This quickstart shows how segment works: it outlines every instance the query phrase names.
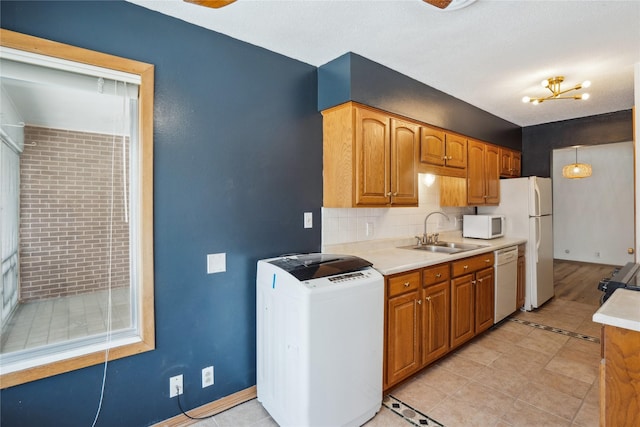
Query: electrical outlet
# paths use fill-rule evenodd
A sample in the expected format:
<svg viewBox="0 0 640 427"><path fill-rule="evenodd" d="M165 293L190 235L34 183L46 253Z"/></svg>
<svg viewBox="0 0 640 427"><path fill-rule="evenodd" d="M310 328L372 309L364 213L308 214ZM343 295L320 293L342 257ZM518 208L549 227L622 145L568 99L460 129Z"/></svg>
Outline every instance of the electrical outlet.
<svg viewBox="0 0 640 427"><path fill-rule="evenodd" d="M215 254L207 254L207 274L211 274L221 272L226 272L226 253L217 253Z"/></svg>
<svg viewBox="0 0 640 427"><path fill-rule="evenodd" d="M204 388L210 386L214 384L214 370L213 366L208 366L210 367L203 368L202 371L202 388Z"/></svg>
<svg viewBox="0 0 640 427"><path fill-rule="evenodd" d="M367 237L369 237L373 236L374 232L374 224L371 222L366 222L365 227L366 228L365 232Z"/></svg>
<svg viewBox="0 0 640 427"><path fill-rule="evenodd" d="M170 377L170 397L172 398L178 395L183 394L183 375L181 374L176 376Z"/></svg>
<svg viewBox="0 0 640 427"><path fill-rule="evenodd" d="M312 228L313 226L313 216L312 212L304 212L304 228Z"/></svg>

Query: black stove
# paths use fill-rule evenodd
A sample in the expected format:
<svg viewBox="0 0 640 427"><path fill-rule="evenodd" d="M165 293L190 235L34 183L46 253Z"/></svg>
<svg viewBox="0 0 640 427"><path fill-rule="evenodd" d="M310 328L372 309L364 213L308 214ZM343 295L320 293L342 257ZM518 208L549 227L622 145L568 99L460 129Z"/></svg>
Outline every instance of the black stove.
<svg viewBox="0 0 640 427"><path fill-rule="evenodd" d="M640 291L640 264L629 262L622 267L613 270L611 277L603 279L598 283L598 289L604 293L601 298L601 304L605 302L613 293L617 288L623 288L631 290Z"/></svg>

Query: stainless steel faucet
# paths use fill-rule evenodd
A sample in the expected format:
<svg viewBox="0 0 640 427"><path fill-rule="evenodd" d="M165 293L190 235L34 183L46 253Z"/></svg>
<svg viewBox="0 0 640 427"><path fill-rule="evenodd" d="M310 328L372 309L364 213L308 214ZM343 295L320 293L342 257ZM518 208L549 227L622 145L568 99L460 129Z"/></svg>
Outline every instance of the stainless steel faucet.
<svg viewBox="0 0 640 427"><path fill-rule="evenodd" d="M424 231L422 237L416 236L418 240L418 245L425 245L437 243L439 237L439 233L427 234L427 222L430 217L435 214L443 215L450 223L450 217L445 213L441 211L435 211L426 215L424 222Z"/></svg>

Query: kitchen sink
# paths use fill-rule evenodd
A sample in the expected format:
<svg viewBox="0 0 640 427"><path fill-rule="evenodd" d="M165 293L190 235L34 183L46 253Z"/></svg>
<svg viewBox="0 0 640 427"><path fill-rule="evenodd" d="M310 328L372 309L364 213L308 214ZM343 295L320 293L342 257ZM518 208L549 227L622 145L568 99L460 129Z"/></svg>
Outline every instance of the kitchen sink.
<svg viewBox="0 0 640 427"><path fill-rule="evenodd" d="M452 254L487 247L487 245L483 245L463 243L441 241L436 243L424 245L418 245L404 246L400 248L405 249L409 249L427 251L427 252L442 253Z"/></svg>

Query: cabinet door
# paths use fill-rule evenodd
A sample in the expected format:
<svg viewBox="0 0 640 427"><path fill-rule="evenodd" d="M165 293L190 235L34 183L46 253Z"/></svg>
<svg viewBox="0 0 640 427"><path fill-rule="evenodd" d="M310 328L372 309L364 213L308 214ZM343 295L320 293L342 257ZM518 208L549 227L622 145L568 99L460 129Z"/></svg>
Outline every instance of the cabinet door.
<svg viewBox="0 0 640 427"><path fill-rule="evenodd" d="M391 119L391 202L393 205L414 206L418 206L418 175L416 167L416 162L419 154L420 144L420 126L414 123L395 119Z"/></svg>
<svg viewBox="0 0 640 427"><path fill-rule="evenodd" d="M500 175L507 177L512 176L512 151L508 149L504 149L500 148Z"/></svg>
<svg viewBox="0 0 640 427"><path fill-rule="evenodd" d="M445 166L445 135L443 131L433 128L423 126L421 129L420 154L420 162L427 164L439 166Z"/></svg>
<svg viewBox="0 0 640 427"><path fill-rule="evenodd" d="M485 144L478 141L469 140L467 145L468 149L467 180L467 201L469 205L481 205L485 203Z"/></svg>
<svg viewBox="0 0 640 427"><path fill-rule="evenodd" d="M499 147L487 144L485 148L485 183L486 187L485 200L485 204L496 205L500 203L500 189L499 185L500 173L500 151Z"/></svg>
<svg viewBox="0 0 640 427"><path fill-rule="evenodd" d="M493 267L491 267L477 272L475 279L475 335L487 329L493 325L494 315L494 271Z"/></svg>
<svg viewBox="0 0 640 427"><path fill-rule="evenodd" d="M517 307L518 309L524 306L525 300L526 271L526 263L524 253L521 257L519 254L517 261L517 294L516 292Z"/></svg>
<svg viewBox="0 0 640 427"><path fill-rule="evenodd" d="M515 177L520 177L521 175L521 153L519 152L513 152L512 155L512 176Z"/></svg>
<svg viewBox="0 0 640 427"><path fill-rule="evenodd" d="M419 327L419 317L421 304L419 304L419 290L388 300L387 353L387 373L386 384L390 386L407 377L420 368Z"/></svg>
<svg viewBox="0 0 640 427"><path fill-rule="evenodd" d="M356 107L356 118L355 155L356 159L355 170L356 185L355 198L355 205L386 205L390 203L390 138L389 119L387 115L366 109Z"/></svg>
<svg viewBox="0 0 640 427"><path fill-rule="evenodd" d="M425 289L422 304L423 309L422 318L422 367L437 359L447 353L449 349L450 297L450 290L449 281L445 281L434 285L429 286Z"/></svg>
<svg viewBox="0 0 640 427"><path fill-rule="evenodd" d="M640 332L608 325L604 325L602 335L603 339L604 361L600 365L600 425L608 427L638 426L640 421L640 356Z"/></svg>
<svg viewBox="0 0 640 427"><path fill-rule="evenodd" d="M450 344L452 349L471 339L474 335L474 321L475 317L474 308L474 274L468 274L451 280L451 317Z"/></svg>
<svg viewBox="0 0 640 427"><path fill-rule="evenodd" d="M446 167L465 169L467 166L467 139L458 135L446 134L445 141Z"/></svg>

